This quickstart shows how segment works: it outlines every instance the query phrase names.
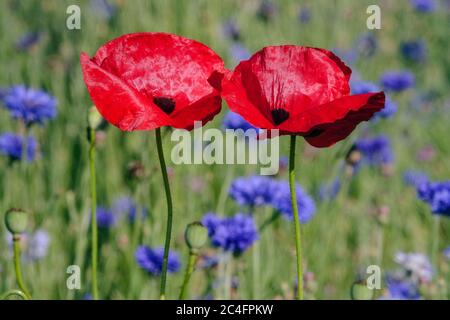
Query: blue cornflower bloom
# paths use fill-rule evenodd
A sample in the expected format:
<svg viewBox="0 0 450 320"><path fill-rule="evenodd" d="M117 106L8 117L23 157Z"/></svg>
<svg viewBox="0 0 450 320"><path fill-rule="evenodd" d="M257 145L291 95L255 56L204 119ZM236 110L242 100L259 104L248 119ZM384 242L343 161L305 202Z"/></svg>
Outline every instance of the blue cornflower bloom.
<svg viewBox="0 0 450 320"><path fill-rule="evenodd" d="M33 260L40 260L46 257L50 243L51 238L47 231L43 230L44 229L39 229L34 232L30 237L29 241L28 254L29 258Z"/></svg>
<svg viewBox="0 0 450 320"><path fill-rule="evenodd" d="M318 197L321 201L331 200L335 198L339 192L341 188L341 181L339 178L335 178L331 183L321 185L319 188Z"/></svg>
<svg viewBox="0 0 450 320"><path fill-rule="evenodd" d="M419 291L415 284L409 281L401 279L396 279L392 277L388 277L386 280L388 291L388 295L382 298L393 300L416 300L420 299Z"/></svg>
<svg viewBox="0 0 450 320"><path fill-rule="evenodd" d="M385 88L385 90L396 92L400 92L409 88L413 87L415 83L415 77L411 72L402 70L396 71L390 71L386 72L381 76L380 81L381 85Z"/></svg>
<svg viewBox="0 0 450 320"><path fill-rule="evenodd" d="M96 213L97 215L97 223L99 228L103 228L106 229L111 227L115 225L117 221L117 217L110 209L103 207L97 207Z"/></svg>
<svg viewBox="0 0 450 320"><path fill-rule="evenodd" d="M239 28L235 20L231 19L229 19L223 23L222 28L223 33L225 36L226 37L234 41L239 41L241 38L241 33Z"/></svg>
<svg viewBox="0 0 450 320"><path fill-rule="evenodd" d="M276 181L277 187L274 193L272 200L272 206L287 219L293 220L292 203L291 204L290 190L288 182L284 181ZM299 184L296 184L295 188L296 192L298 209L299 213L299 219L301 223L307 223L314 216L316 209L314 201L311 196L307 194Z"/></svg>
<svg viewBox="0 0 450 320"><path fill-rule="evenodd" d="M151 248L147 246L141 245L136 249L135 253L135 257L137 262L140 267L152 275L157 275L161 274L162 270L163 261L164 255L164 247ZM179 256L177 252L173 251L169 251L167 270L169 273L174 273L180 270L181 264Z"/></svg>
<svg viewBox="0 0 450 320"><path fill-rule="evenodd" d="M446 260L450 261L450 246L444 249L443 254L446 259Z"/></svg>
<svg viewBox="0 0 450 320"><path fill-rule="evenodd" d="M263 0L260 4L260 5L257 11L257 15L262 21L267 22L271 21L275 15L278 9L276 5L276 4L271 1L267 0Z"/></svg>
<svg viewBox="0 0 450 320"><path fill-rule="evenodd" d="M403 176L403 180L406 185L418 188L420 185L429 181L429 179L426 173L419 171L412 170L408 170L404 172Z"/></svg>
<svg viewBox="0 0 450 320"><path fill-rule="evenodd" d="M241 205L246 205L252 207L259 206L268 205L272 203L272 199L275 191L278 187L278 184L272 179L268 177L264 176L250 176L246 177L240 177L235 179L232 183L230 187L229 194L235 201Z"/></svg>
<svg viewBox="0 0 450 320"><path fill-rule="evenodd" d="M256 225L252 216L239 213L231 217L221 217L217 216L212 213L207 213L202 220L203 225L207 228L210 239L213 246L221 248L222 250L231 252L235 254L239 254L243 252L253 244L259 237Z"/></svg>
<svg viewBox="0 0 450 320"><path fill-rule="evenodd" d="M433 213L441 215L450 216L450 179L449 181L435 182L431 182L423 183L418 187L417 191L419 199L429 204Z"/></svg>
<svg viewBox="0 0 450 320"><path fill-rule="evenodd" d="M303 24L306 23L308 23L311 19L311 15L312 17L311 11L308 7L302 6L299 11L298 14L298 21Z"/></svg>
<svg viewBox="0 0 450 320"><path fill-rule="evenodd" d="M24 140L21 136L11 133L5 133L0 136L0 153L6 155L12 160L18 160L22 159L23 153L23 146ZM31 162L36 158L37 150L37 146L38 146L37 142L33 137L29 136L26 142L26 161Z"/></svg>
<svg viewBox="0 0 450 320"><path fill-rule="evenodd" d="M40 41L42 37L42 33L38 32L31 32L25 34L18 39L15 45L17 49L24 50L26 50L32 47Z"/></svg>
<svg viewBox="0 0 450 320"><path fill-rule="evenodd" d="M420 40L412 40L408 41L405 41L401 43L400 47L400 51L404 59L411 61L420 63L425 61L427 57L427 51L426 46L424 42Z"/></svg>
<svg viewBox="0 0 450 320"><path fill-rule="evenodd" d="M436 7L436 3L435 0L410 0L410 3L413 8L417 11L423 13L427 13L435 11Z"/></svg>
<svg viewBox="0 0 450 320"><path fill-rule="evenodd" d="M356 42L356 46L357 50L361 56L369 57L373 55L376 51L378 47L378 43L376 37L371 33L366 32L366 33L361 34L358 38Z"/></svg>
<svg viewBox="0 0 450 320"><path fill-rule="evenodd" d="M388 165L392 163L394 159L394 157L389 138L384 135L381 135L369 138L364 138L358 139L355 143L356 149L360 151L362 155L362 160L367 164L371 166L377 166Z"/></svg>
<svg viewBox="0 0 450 320"><path fill-rule="evenodd" d="M238 42L234 43L230 46L230 52L233 62L237 64L238 63L251 57L251 54L249 50L242 44Z"/></svg>
<svg viewBox="0 0 450 320"><path fill-rule="evenodd" d="M117 11L117 7L106 0L92 0L90 1L90 5L91 7L93 12L102 17L106 19L110 19L115 15Z"/></svg>
<svg viewBox="0 0 450 320"><path fill-rule="evenodd" d="M138 207L136 203L129 197L124 196L117 199L114 203L112 208L112 212L113 212L115 216L120 217L126 216L127 219L131 222L135 221L136 217L139 216L139 218L145 218L147 215L147 211L145 208L141 208L141 210L138 210Z"/></svg>
<svg viewBox="0 0 450 320"><path fill-rule="evenodd" d="M245 131L249 129L258 129L252 125L243 118L238 114L234 112L230 111L225 116L223 120L223 124L222 124L225 129L232 129L234 130L241 129Z"/></svg>
<svg viewBox="0 0 450 320"><path fill-rule="evenodd" d="M57 103L56 99L52 96L43 91L30 88L21 85L10 87L3 99L2 99L6 108L10 111L11 115L14 119L21 119L25 124L30 125L34 123L42 124L47 120L54 118L57 113L57 108L56 110Z"/></svg>
<svg viewBox="0 0 450 320"><path fill-rule="evenodd" d="M409 277L417 283L429 283L432 279L434 274L434 270L432 265L429 259L425 254L416 252L407 253L403 252L397 252L395 256L395 262L399 264L406 272Z"/></svg>

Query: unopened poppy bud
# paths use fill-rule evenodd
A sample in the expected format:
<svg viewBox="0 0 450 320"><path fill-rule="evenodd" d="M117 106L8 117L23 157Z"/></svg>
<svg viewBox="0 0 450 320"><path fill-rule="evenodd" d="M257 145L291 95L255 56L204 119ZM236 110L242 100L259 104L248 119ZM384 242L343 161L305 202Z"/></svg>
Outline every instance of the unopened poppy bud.
<svg viewBox="0 0 450 320"><path fill-rule="evenodd" d="M98 111L93 105L89 110L88 115L88 123L90 128L96 130L99 128L103 121L103 118Z"/></svg>
<svg viewBox="0 0 450 320"><path fill-rule="evenodd" d="M372 300L374 296L374 290L370 289L367 285L365 281L362 281L358 282L358 281L354 283L353 284L351 288L351 299L354 300Z"/></svg>
<svg viewBox="0 0 450 320"><path fill-rule="evenodd" d="M188 246L191 250L197 250L204 246L208 238L208 232L206 228L199 222L193 222L188 225L185 232L185 240Z"/></svg>
<svg viewBox="0 0 450 320"><path fill-rule="evenodd" d="M15 235L19 235L25 232L27 226L28 220L28 213L21 209L17 209L13 208L9 210L8 210L5 215L5 221L6 227L11 234Z"/></svg>

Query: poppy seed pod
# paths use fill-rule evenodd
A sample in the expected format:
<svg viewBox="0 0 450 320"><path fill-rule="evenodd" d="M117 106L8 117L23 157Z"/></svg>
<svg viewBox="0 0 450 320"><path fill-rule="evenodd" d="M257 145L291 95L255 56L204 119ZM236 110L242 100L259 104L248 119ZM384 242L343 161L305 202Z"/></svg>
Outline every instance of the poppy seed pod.
<svg viewBox="0 0 450 320"><path fill-rule="evenodd" d="M194 222L189 224L188 225L185 232L185 240L189 248L194 251L198 250L203 246L204 246L208 238L208 230L204 227L202 223L198 222Z"/></svg>
<svg viewBox="0 0 450 320"><path fill-rule="evenodd" d="M366 284L365 281L361 281L363 282L356 282L352 285L351 290L351 299L354 300L372 300L374 296L374 290L370 289Z"/></svg>
<svg viewBox="0 0 450 320"><path fill-rule="evenodd" d="M5 215L5 223L6 227L11 234L16 235L22 234L26 230L28 219L28 213L22 209L18 209L12 208L7 211Z"/></svg>

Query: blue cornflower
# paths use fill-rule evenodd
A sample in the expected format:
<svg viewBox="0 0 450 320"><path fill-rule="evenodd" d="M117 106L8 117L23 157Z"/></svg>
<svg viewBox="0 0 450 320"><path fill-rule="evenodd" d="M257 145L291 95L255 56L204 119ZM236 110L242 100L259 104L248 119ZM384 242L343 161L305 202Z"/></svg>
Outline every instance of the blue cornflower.
<svg viewBox="0 0 450 320"><path fill-rule="evenodd" d="M400 51L404 59L411 61L420 63L425 61L427 57L427 51L426 46L424 42L420 40L412 40L408 41L405 41L401 43L400 47Z"/></svg>
<svg viewBox="0 0 450 320"><path fill-rule="evenodd" d="M117 199L114 203L112 208L112 212L113 212L115 216L120 217L126 216L129 221L131 222L135 221L137 215L141 218L145 218L147 215L147 211L145 208L141 208L141 210L138 210L138 207L136 203L129 197L124 196Z"/></svg>
<svg viewBox="0 0 450 320"><path fill-rule="evenodd" d="M151 248L147 246L141 245L136 249L135 253L135 257L137 262L140 267L152 275L158 275L162 272L162 268L164 255L164 247ZM173 251L169 251L167 271L171 273L174 273L180 270L181 264L179 256L177 252Z"/></svg>
<svg viewBox="0 0 450 320"><path fill-rule="evenodd" d="M446 259L446 260L450 261L450 246L444 249L443 254Z"/></svg>
<svg viewBox="0 0 450 320"><path fill-rule="evenodd" d="M412 170L408 170L404 172L403 176L403 180L406 185L418 188L420 185L429 181L429 179L426 173L419 171Z"/></svg>
<svg viewBox="0 0 450 320"><path fill-rule="evenodd" d="M392 277L388 277L386 280L387 287L388 289L388 293L387 297L383 297L386 299L393 300L416 300L420 299L419 291L415 284L409 281L401 279L396 279Z"/></svg>
<svg viewBox="0 0 450 320"><path fill-rule="evenodd" d="M403 252L397 252L395 256L395 262L399 264L406 272L407 275L413 280L418 283L428 283L432 280L434 272L433 267L429 259L425 254L416 252L407 253Z"/></svg>
<svg viewBox="0 0 450 320"><path fill-rule="evenodd" d="M115 15L117 11L117 7L106 0L92 0L90 1L90 5L91 7L93 12L102 17L106 19L110 19Z"/></svg>
<svg viewBox="0 0 450 320"><path fill-rule="evenodd" d="M36 44L40 41L42 37L42 33L38 32L31 32L25 34L18 39L16 43L16 48L20 49L21 50L26 50L30 48Z"/></svg>
<svg viewBox="0 0 450 320"><path fill-rule="evenodd" d="M308 7L302 6L299 11L298 14L298 21L303 24L306 23L308 23L311 19L311 15L312 17L311 11Z"/></svg>
<svg viewBox="0 0 450 320"><path fill-rule="evenodd" d="M50 236L47 231L43 230L44 229L39 229L34 232L30 237L29 241L28 254L29 258L33 260L39 260L45 258L47 254L49 245L50 245Z"/></svg>
<svg viewBox="0 0 450 320"><path fill-rule="evenodd" d="M117 221L117 217L110 209L103 207L97 207L96 213L97 215L97 223L99 228L103 228L106 229L111 227L115 225Z"/></svg>
<svg viewBox="0 0 450 320"><path fill-rule="evenodd" d="M417 190L419 199L429 204L433 213L441 215L450 216L450 180L446 181L438 182L431 182L423 183L419 186Z"/></svg>
<svg viewBox="0 0 450 320"><path fill-rule="evenodd" d="M339 178L335 178L331 183L320 185L319 190L318 196L321 201L331 200L335 198L339 192L341 188L341 181Z"/></svg>
<svg viewBox="0 0 450 320"><path fill-rule="evenodd" d="M381 85L385 88L385 90L396 92L400 92L414 86L415 82L415 77L411 72L402 70L396 71L390 71L386 72L381 76L380 81Z"/></svg>
<svg viewBox="0 0 450 320"><path fill-rule="evenodd" d="M388 165L392 163L394 159L394 157L389 138L384 135L381 135L369 138L364 138L358 139L355 143L356 149L360 151L362 155L362 160L367 164L371 166L377 166Z"/></svg>
<svg viewBox="0 0 450 320"><path fill-rule="evenodd" d="M267 205L271 204L275 189L278 187L277 183L272 179L268 177L264 176L250 176L246 177L240 177L235 179L232 183L230 187L229 194L235 201L241 205L246 205L251 207Z"/></svg>
<svg viewBox="0 0 450 320"><path fill-rule="evenodd" d="M263 0L260 4L260 5L257 11L257 15L262 21L267 22L271 21L275 15L278 9L276 5L276 4L271 1L267 0Z"/></svg>
<svg viewBox="0 0 450 320"><path fill-rule="evenodd" d="M410 3L413 8L417 11L422 13L426 13L433 12L436 8L436 4L435 0L410 0Z"/></svg>
<svg viewBox="0 0 450 320"><path fill-rule="evenodd" d="M237 64L238 63L251 57L251 54L249 50L242 44L238 42L234 43L230 46L230 52L233 62Z"/></svg>
<svg viewBox="0 0 450 320"><path fill-rule="evenodd" d="M369 57L373 55L376 51L378 46L378 44L377 40L373 34L374 33L370 33L366 32L368 33L364 33L359 36L356 42L356 46L357 50L361 56Z"/></svg>
<svg viewBox="0 0 450 320"><path fill-rule="evenodd" d="M223 34L228 38L234 41L239 41L241 38L241 33L239 28L235 20L231 19L229 19L223 23L222 28Z"/></svg>
<svg viewBox="0 0 450 320"><path fill-rule="evenodd" d="M202 220L203 225L207 228L210 239L213 246L221 248L222 250L231 252L235 254L239 254L243 252L253 244L259 237L256 225L252 216L239 213L231 217L221 217L217 216L212 213L207 213Z"/></svg>
<svg viewBox="0 0 450 320"><path fill-rule="evenodd" d="M238 114L234 112L230 111L225 116L223 120L223 127L226 129L232 129L234 130L241 129L245 131L249 129L256 129L255 127L248 122Z"/></svg>
<svg viewBox="0 0 450 320"><path fill-rule="evenodd" d="M357 61L359 57L358 52L357 50L353 49L346 50L338 48L333 48L332 51L334 54L341 58L341 60L345 62L346 64L351 65Z"/></svg>
<svg viewBox="0 0 450 320"><path fill-rule="evenodd" d="M50 119L54 118L57 113L57 108L56 110L57 103L56 99L52 96L43 91L30 88L20 85L11 87L3 98L4 105L10 111L11 115L14 119L19 119L23 121L28 125L35 123L41 124Z"/></svg>
<svg viewBox="0 0 450 320"><path fill-rule="evenodd" d="M273 196L272 201L272 205L274 209L275 209L285 217L290 220L294 219L293 218L292 205L291 201L289 184L285 181L276 181L277 187ZM296 191L297 202L299 214L299 219L301 223L307 223L314 216L316 208L314 201L311 196L308 195L298 183L295 187Z"/></svg>
<svg viewBox="0 0 450 320"><path fill-rule="evenodd" d="M6 155L12 160L18 160L22 159L23 153L23 146L24 140L21 136L11 133L5 133L0 136L0 153ZM32 162L36 158L37 150L37 146L38 146L37 142L33 137L29 136L26 142L26 158L28 162Z"/></svg>

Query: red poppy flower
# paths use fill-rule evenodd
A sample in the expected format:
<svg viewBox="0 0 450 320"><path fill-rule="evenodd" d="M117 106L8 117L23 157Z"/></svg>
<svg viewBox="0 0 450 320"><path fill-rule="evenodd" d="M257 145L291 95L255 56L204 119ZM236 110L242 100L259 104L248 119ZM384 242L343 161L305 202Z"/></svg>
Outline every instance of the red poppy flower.
<svg viewBox="0 0 450 320"><path fill-rule="evenodd" d="M266 47L252 56L249 60L243 61L235 68L234 72L227 73L221 84L222 97L225 99L231 110L239 114L254 126L264 129L280 129L280 134L304 136L311 145L318 147L327 147L347 137L361 121L367 121L378 111L384 107L385 96L383 92L354 95L349 95L350 91L348 82L351 74L351 69L332 53L323 49L287 45L281 46Z"/></svg>
<svg viewBox="0 0 450 320"><path fill-rule="evenodd" d="M136 33L122 36L107 43L98 50L95 56L91 59L83 52L80 58L85 82L91 97L98 110L109 122L125 131L154 129L163 126L171 126L177 128L192 129L194 121L201 121L205 123L213 118L221 109L220 93L209 84L219 81L217 77L225 70L222 59L208 47L198 42L175 35L162 33Z"/></svg>

